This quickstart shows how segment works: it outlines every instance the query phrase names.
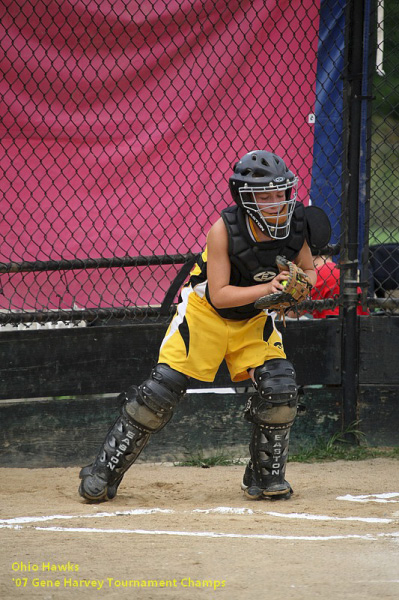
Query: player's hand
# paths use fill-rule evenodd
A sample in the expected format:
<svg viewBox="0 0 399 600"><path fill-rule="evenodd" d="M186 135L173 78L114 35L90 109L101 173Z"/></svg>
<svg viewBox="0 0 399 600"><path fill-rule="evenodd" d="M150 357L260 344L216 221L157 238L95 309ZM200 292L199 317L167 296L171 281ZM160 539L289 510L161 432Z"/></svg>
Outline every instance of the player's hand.
<svg viewBox="0 0 399 600"><path fill-rule="evenodd" d="M267 295L282 291L284 290L283 282L287 280L289 273L288 271L282 271L272 280L265 284L261 284L257 287L259 290L259 298Z"/></svg>
<svg viewBox="0 0 399 600"><path fill-rule="evenodd" d="M255 308L264 309L276 309L281 311L305 300L309 293L312 287L309 277L302 269L282 256L277 256L276 263L280 271L279 275L276 276L271 283L277 290L261 296L255 301Z"/></svg>

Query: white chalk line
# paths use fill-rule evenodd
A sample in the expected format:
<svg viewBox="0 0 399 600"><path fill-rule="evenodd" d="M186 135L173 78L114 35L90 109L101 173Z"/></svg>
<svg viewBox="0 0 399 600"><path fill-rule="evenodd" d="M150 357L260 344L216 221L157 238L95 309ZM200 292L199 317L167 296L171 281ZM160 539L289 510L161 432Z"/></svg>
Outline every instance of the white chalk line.
<svg viewBox="0 0 399 600"><path fill-rule="evenodd" d="M179 511L156 508L144 509L140 508L123 511L107 512L101 512L79 515L52 515L36 517L32 516L10 518L0 520L0 528L5 528L18 530L27 529L48 532L87 533L109 533L147 535L217 538L232 538L255 539L313 541L328 541L348 539L373 540L383 537L399 538L399 532L371 534L328 535L324 536L314 535L308 536L261 534L246 534L199 531L189 532L183 531L129 529L119 529L51 526L45 527L33 524L62 519L66 520L115 517L120 516L135 516L159 514L171 515L184 514L193 514L256 515L263 514L271 517L320 521L354 521L366 523L379 523L388 524L394 522L394 519L384 518L362 517L341 517L322 515L314 515L307 513L281 513L273 511L267 511L255 510L247 508L218 507L209 509L196 509L189 511Z"/></svg>
<svg viewBox="0 0 399 600"><path fill-rule="evenodd" d="M280 518L301 519L305 520L326 521L356 521L370 523L391 523L395 521L393 519L385 518L361 517L343 517L319 515L314 515L307 513L281 513L273 511L253 511L250 509L231 509L227 507L219 507L214 509L196 509L192 511L194 513L217 514L263 514ZM244 512L242 511L250 511L250 513Z"/></svg>
<svg viewBox="0 0 399 600"><path fill-rule="evenodd" d="M156 508L150 509L135 509L123 511L107 512L102 512L80 515L59 515L59 514L47 516L35 516L19 517L7 519L0 519L0 528L7 527L8 525L34 523L55 520L69 520L76 519L99 518L121 516L156 514L170 514L175 512L173 510Z"/></svg>
<svg viewBox="0 0 399 600"><path fill-rule="evenodd" d="M379 494L369 494L353 496L349 494L342 496L337 497L336 499L340 500L363 503L371 502L382 503L399 503L399 493L381 493Z"/></svg>
<svg viewBox="0 0 399 600"><path fill-rule="evenodd" d="M52 532L83 533L102 533L148 535L193 537L216 538L264 539L271 540L287 540L310 541L326 541L335 540L354 539L370 541L375 541L380 538L384 537L399 538L399 532L381 533L374 535L369 534L363 535L357 534L321 536L301 536L287 535L289 536L266 534L248 534L226 533L201 531L194 532L178 531L156 530L128 529L112 529L90 528L49 527L44 527L36 526L32 528L39 531Z"/></svg>
<svg viewBox="0 0 399 600"><path fill-rule="evenodd" d="M362 517L344 517L321 515L317 515L306 513L281 513L273 511L267 511L255 510L247 508L218 507L209 509L194 509L190 511L177 511L170 509L151 508L149 509L133 509L124 511L106 512L100 512L87 514L73 515L63 515L35 516L18 517L7 519L0 519L0 528L11 528L17 525L45 522L55 520L65 520L99 518L109 518L121 516L136 516L158 514L204 514L260 515L265 515L280 518L298 519L320 521L354 521L356 522L388 524L396 521L394 519L386 518Z"/></svg>

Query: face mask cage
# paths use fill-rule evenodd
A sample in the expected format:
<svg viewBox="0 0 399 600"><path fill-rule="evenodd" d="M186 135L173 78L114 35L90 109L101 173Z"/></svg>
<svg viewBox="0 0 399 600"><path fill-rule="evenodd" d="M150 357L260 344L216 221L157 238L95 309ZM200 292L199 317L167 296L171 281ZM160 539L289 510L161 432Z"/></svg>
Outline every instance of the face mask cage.
<svg viewBox="0 0 399 600"><path fill-rule="evenodd" d="M262 187L250 187L246 185L238 190L242 206L247 213L257 225L261 231L273 239L284 239L288 237L290 232L290 224L296 201L298 188L298 178L280 185L274 184ZM255 192L286 191L286 199L278 202L260 202L256 200ZM270 217L261 213L266 210L271 212ZM287 198L288 194L287 191L292 189L291 197Z"/></svg>

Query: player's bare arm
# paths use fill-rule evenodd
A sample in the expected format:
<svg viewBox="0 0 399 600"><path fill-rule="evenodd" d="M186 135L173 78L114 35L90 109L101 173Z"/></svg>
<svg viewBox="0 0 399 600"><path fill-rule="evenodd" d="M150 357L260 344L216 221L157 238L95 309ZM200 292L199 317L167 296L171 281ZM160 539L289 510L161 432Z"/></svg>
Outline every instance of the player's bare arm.
<svg viewBox="0 0 399 600"><path fill-rule="evenodd" d="M207 241L208 256L207 259L207 272L209 292L212 303L216 308L228 308L245 305L250 303L262 296L283 290L282 282L288 275L287 271L279 274L270 282L253 286L245 287L233 286L229 284L231 267L228 252L228 237L226 228L221 217L211 228L208 234Z"/></svg>
<svg viewBox="0 0 399 600"><path fill-rule="evenodd" d="M298 255L294 261L305 273L309 278L311 285L314 286L317 280L317 273L316 273L310 248L309 247L306 241L305 241Z"/></svg>

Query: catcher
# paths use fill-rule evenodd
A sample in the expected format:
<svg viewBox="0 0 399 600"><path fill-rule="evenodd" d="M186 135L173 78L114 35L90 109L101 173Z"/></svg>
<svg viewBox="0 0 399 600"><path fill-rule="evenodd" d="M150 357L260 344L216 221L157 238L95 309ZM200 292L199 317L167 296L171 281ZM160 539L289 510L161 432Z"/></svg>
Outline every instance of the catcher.
<svg viewBox="0 0 399 600"><path fill-rule="evenodd" d="M80 471L80 495L88 501L97 502L113 499L125 473L135 461L153 434L161 430L168 422L187 389L190 377L207 382L213 381L221 363L225 359L233 382L239 382L251 378L256 392L251 397L245 409L245 418L254 425L250 445L250 460L245 470L242 487L248 499L288 499L293 491L285 478L290 430L296 416L298 390L294 367L285 355L281 335L275 325L276 310L280 312L306 298L316 279L310 247L320 238L325 216L322 210L310 211L296 201L298 180L280 157L268 151L254 151L245 155L235 166L229 184L234 206L224 209L208 233L206 247L181 290L178 307L161 344L158 362L147 380L121 394L121 413L109 431L94 462Z"/></svg>

